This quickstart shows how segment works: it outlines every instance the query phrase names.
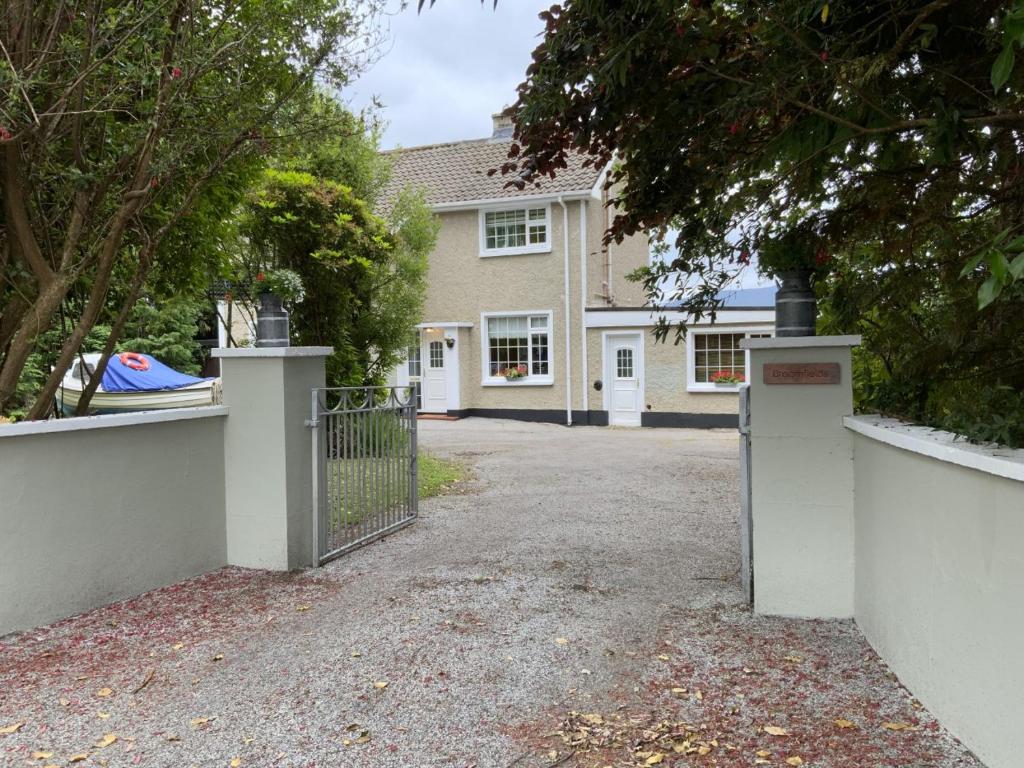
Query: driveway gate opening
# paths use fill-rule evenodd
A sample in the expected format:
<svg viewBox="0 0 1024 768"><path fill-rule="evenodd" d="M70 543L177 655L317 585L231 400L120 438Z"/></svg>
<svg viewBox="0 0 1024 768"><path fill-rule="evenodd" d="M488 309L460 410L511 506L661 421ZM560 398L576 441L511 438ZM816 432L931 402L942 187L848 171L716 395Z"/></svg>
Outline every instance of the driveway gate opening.
<svg viewBox="0 0 1024 768"><path fill-rule="evenodd" d="M417 471L416 387L386 387L320 388L312 390L313 475L314 523L319 565L386 535L410 523L416 518L418 508Z"/></svg>

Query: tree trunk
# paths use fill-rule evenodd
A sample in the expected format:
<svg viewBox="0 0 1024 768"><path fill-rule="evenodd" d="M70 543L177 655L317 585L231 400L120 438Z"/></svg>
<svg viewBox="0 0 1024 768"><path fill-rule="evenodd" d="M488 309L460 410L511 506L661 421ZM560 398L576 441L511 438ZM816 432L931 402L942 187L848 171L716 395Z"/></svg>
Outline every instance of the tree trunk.
<svg viewBox="0 0 1024 768"><path fill-rule="evenodd" d="M151 263L149 256L144 250L144 255L140 255L140 262L127 296L111 329L102 351L100 359L88 381L84 387L76 409L76 416L83 416L87 414L89 404L101 381L113 350L120 338L127 320L139 297Z"/></svg>

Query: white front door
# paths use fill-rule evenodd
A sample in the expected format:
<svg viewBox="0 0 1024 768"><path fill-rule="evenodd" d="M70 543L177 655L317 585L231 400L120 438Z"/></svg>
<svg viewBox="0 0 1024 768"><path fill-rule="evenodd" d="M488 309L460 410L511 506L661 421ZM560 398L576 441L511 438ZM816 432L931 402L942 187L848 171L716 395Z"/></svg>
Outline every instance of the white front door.
<svg viewBox="0 0 1024 768"><path fill-rule="evenodd" d="M615 426L640 426L644 395L643 390L643 342L641 333L605 333L604 357L605 367L605 403L609 416L609 424Z"/></svg>
<svg viewBox="0 0 1024 768"><path fill-rule="evenodd" d="M445 362L446 355L444 335L440 329L425 329L422 334L422 411L430 413L446 413L448 409L448 377Z"/></svg>

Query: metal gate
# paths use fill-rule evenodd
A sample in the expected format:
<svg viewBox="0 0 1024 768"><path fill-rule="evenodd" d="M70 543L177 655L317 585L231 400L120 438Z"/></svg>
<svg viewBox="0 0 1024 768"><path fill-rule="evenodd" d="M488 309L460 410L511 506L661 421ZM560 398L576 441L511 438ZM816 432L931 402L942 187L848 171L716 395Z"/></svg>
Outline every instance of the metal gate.
<svg viewBox="0 0 1024 768"><path fill-rule="evenodd" d="M320 388L312 390L312 420L314 526L319 565L412 523L418 511L417 468L416 387L379 387Z"/></svg>

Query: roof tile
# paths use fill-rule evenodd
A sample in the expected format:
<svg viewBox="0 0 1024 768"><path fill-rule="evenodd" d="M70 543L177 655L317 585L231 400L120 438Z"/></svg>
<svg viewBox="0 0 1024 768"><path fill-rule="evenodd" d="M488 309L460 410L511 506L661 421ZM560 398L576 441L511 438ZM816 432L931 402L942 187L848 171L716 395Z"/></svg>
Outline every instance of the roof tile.
<svg viewBox="0 0 1024 768"><path fill-rule="evenodd" d="M515 198L530 195L590 191L598 179L601 169L583 166L584 156L570 155L567 168L559 171L554 179L545 178L538 184L527 185L523 190L505 186L511 177L496 173L490 177L487 172L493 168L499 168L507 159L510 141L502 140L482 139L393 150L385 153L394 159L391 179L382 196L383 206L388 207L401 188L411 186L424 189L427 204L434 205L489 199Z"/></svg>

